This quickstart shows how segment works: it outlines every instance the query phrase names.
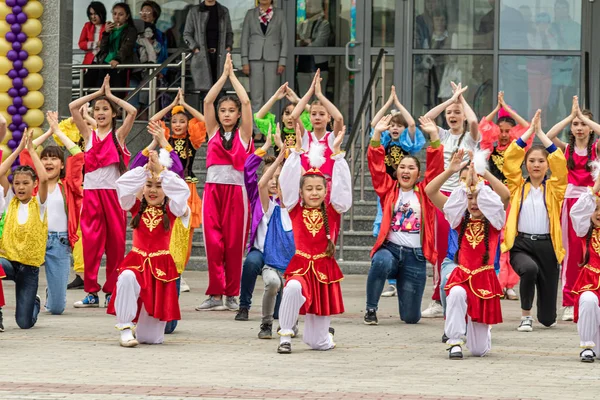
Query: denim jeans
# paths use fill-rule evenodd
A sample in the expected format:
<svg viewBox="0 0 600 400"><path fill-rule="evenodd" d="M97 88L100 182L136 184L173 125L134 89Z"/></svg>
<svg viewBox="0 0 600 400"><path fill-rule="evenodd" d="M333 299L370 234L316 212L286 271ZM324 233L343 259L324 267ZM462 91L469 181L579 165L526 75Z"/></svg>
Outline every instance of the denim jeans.
<svg viewBox="0 0 600 400"><path fill-rule="evenodd" d="M4 258L0 258L0 263L6 274L5 280L11 280L15 282L15 286L16 308L15 317L17 325L22 329L27 329L31 328L35 325L40 309L40 304L36 297L38 288L39 272L39 267L28 266L17 262L12 262Z"/></svg>
<svg viewBox="0 0 600 400"><path fill-rule="evenodd" d="M45 266L47 282L47 295L45 309L56 316L62 314L66 305L66 293L71 263L71 248L68 239L68 234L65 232L49 232L48 237L45 258Z"/></svg>
<svg viewBox="0 0 600 400"><path fill-rule="evenodd" d="M178 324L178 320L174 320L166 323L164 333L167 334L172 334L176 328ZM178 297L180 296L180 290L181 276L176 280L176 284Z"/></svg>
<svg viewBox="0 0 600 400"><path fill-rule="evenodd" d="M417 323L421 317L421 303L426 281L426 262L421 248L411 248L399 246L390 242L386 241L375 254L372 259L367 281L367 300L366 305L367 309L373 309L377 310L379 301L386 279L397 279L397 284L399 311L401 320L410 324Z"/></svg>
<svg viewBox="0 0 600 400"><path fill-rule="evenodd" d="M446 311L446 293L444 289L447 283L449 276L458 265L453 262L455 261L446 257L443 261L441 265L440 289L440 297L442 306L444 311L444 316Z"/></svg>

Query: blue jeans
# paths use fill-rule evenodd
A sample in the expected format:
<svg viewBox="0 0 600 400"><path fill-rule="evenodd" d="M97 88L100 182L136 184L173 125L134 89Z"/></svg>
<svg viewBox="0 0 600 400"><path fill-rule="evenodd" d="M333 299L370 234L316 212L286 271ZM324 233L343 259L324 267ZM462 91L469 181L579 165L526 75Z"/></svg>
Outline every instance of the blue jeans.
<svg viewBox="0 0 600 400"><path fill-rule="evenodd" d="M245 308L250 309L252 301L252 296L256 283L257 277L262 275L262 270L264 266L264 257L262 252L254 248L253 247L247 255L243 265L240 294L240 308L244 307ZM278 312L281 301L283 287L277 294L274 316L274 319L278 319Z"/></svg>
<svg viewBox="0 0 600 400"><path fill-rule="evenodd" d="M166 322L164 334L172 334L176 328L178 324L177 320ZM177 292L179 298L180 293L180 289L181 275L176 281Z"/></svg>
<svg viewBox="0 0 600 400"><path fill-rule="evenodd" d="M397 284L399 311L401 320L410 324L417 323L421 317L421 303L426 281L426 262L421 248L411 248L399 246L390 242L386 241L375 254L372 259L367 281L367 298L366 305L367 309L377 309L381 293L387 279L396 278Z"/></svg>
<svg viewBox="0 0 600 400"><path fill-rule="evenodd" d="M4 258L0 258L0 263L6 274L5 280L11 280L15 282L15 286L16 308L15 317L17 325L22 329L27 329L31 328L35 325L40 309L40 304L36 297L38 288L39 274L39 267L28 266L17 262L12 262Z"/></svg>
<svg viewBox="0 0 600 400"><path fill-rule="evenodd" d="M444 316L446 309L446 293L444 289L448 281L448 277L458 265L453 262L455 261L445 257L441 265L440 289L440 294L441 302L444 312Z"/></svg>
<svg viewBox="0 0 600 400"><path fill-rule="evenodd" d="M52 314L59 315L63 313L66 305L66 293L71 263L71 249L68 238L67 232L49 232L48 237L45 258L45 266L47 282L47 295L45 308Z"/></svg>

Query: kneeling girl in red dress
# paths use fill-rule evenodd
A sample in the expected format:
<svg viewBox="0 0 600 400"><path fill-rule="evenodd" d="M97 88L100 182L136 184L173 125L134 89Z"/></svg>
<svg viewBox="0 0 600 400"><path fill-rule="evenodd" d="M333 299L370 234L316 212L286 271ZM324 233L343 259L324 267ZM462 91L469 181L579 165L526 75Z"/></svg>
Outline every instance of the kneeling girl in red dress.
<svg viewBox="0 0 600 400"><path fill-rule="evenodd" d="M455 153L447 170L432 181L428 186L427 192L435 190L431 200L444 214L452 229L458 230L458 248L455 254L455 262L457 266L450 275L445 288L447 299L445 330L448 340L450 359L462 359L462 337L466 334L468 348L474 356L484 356L491 348L491 336L490 325L502 322L500 299L503 293L494 269L493 263L501 230L504 225L506 217L505 208L508 202L510 195L506 186L485 169L485 156L480 164L476 161L469 165L466 179L448 198L439 191L445 180L455 173L460 172L467 162L462 162L464 149ZM485 185L483 179L487 180L492 187Z"/></svg>
<svg viewBox="0 0 600 400"><path fill-rule="evenodd" d="M308 156L311 168L303 174L300 156L302 143L297 132L296 149L291 152L281 172L279 180L283 201L288 210L293 229L296 251L289 264L284 275L286 282L279 312L280 332L279 353L291 353L291 339L299 314L305 315L303 339L313 350L328 350L334 348L333 332L330 326L330 316L343 313L344 308L340 284L343 275L334 257L336 237L342 214L352 206L352 191L350 171L344 157L345 153L340 151L345 129L341 130L335 138L331 157L334 161L332 172L330 202L325 202L327 191L327 180L319 168L325 162L324 145L317 143L312 145Z"/></svg>
<svg viewBox="0 0 600 400"><path fill-rule="evenodd" d="M586 190L572 207L570 214L573 228L577 236L586 238L586 249L577 280L573 286L572 291L575 297L574 322L576 322L580 338L580 346L582 350L579 357L582 362L593 362L599 353L600 347L600 309L599 305L600 291L600 199L597 194L600 190L600 175L597 167L592 173L597 175L594 187Z"/></svg>
<svg viewBox="0 0 600 400"><path fill-rule="evenodd" d="M176 281L179 276L175 263L169 251L172 228L177 218L181 217L184 225L188 225L190 212L187 203L190 193L186 182L169 169L169 156L159 162L156 152L151 152L148 164L144 167L137 167L123 174L116 182L119 201L122 208L132 213L133 247L117 270L118 275L116 290L111 298L107 312L117 316L116 328L121 331L120 344L125 347L133 347L140 343L159 344L163 342L166 322L180 319L180 314ZM137 320L137 324L135 337L132 330Z"/></svg>

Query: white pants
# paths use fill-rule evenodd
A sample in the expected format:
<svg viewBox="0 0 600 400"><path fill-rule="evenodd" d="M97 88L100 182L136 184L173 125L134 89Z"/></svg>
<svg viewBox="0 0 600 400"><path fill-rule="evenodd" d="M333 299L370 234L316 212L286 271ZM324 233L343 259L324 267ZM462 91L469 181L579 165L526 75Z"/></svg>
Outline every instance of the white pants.
<svg viewBox="0 0 600 400"><path fill-rule="evenodd" d="M117 283L117 292L115 300L115 308L117 320L116 328L120 330L134 327L133 321L138 311L138 300L141 288L133 271L125 270L119 275ZM164 331L166 323L150 316L148 314L143 304L142 304L136 330L136 337L139 343L154 344L161 344L164 340Z"/></svg>
<svg viewBox="0 0 600 400"><path fill-rule="evenodd" d="M598 297L593 292L586 291L581 294L579 298L579 306L577 326L580 338L580 347L585 348L591 348L598 356L600 348L600 310Z"/></svg>
<svg viewBox="0 0 600 400"><path fill-rule="evenodd" d="M299 311L306 300L302 293L302 286L300 282L296 280L291 280L285 286L279 312L279 320L281 329L279 332L281 343L290 342L293 332L293 328L299 316ZM303 335L303 341L314 350L328 350L334 348L335 344L332 337L329 333L330 321L330 317L326 316L319 316L312 314L306 314Z"/></svg>
<svg viewBox="0 0 600 400"><path fill-rule="evenodd" d="M445 327L445 332L448 337L447 345L464 344L461 338L466 332L467 336L467 347L474 356L483 356L491 350L491 330L489 325L480 323L474 322L467 315L467 294L464 288L460 286L453 286L450 291L446 301L447 303Z"/></svg>

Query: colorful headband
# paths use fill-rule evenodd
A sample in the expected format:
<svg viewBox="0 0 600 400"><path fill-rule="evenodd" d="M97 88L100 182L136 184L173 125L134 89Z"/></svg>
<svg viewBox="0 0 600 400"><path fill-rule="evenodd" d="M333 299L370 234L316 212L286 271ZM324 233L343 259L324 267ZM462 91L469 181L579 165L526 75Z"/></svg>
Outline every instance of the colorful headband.
<svg viewBox="0 0 600 400"><path fill-rule="evenodd" d="M180 113L184 113L185 115L185 110L183 106L179 105L175 106L174 106L172 110L171 115L175 115Z"/></svg>
<svg viewBox="0 0 600 400"><path fill-rule="evenodd" d="M308 160L311 168L306 171L304 175L324 177L324 174L320 171L320 167L324 164L326 160L324 156L325 149L325 145L318 143L311 143L309 151L307 155Z"/></svg>

